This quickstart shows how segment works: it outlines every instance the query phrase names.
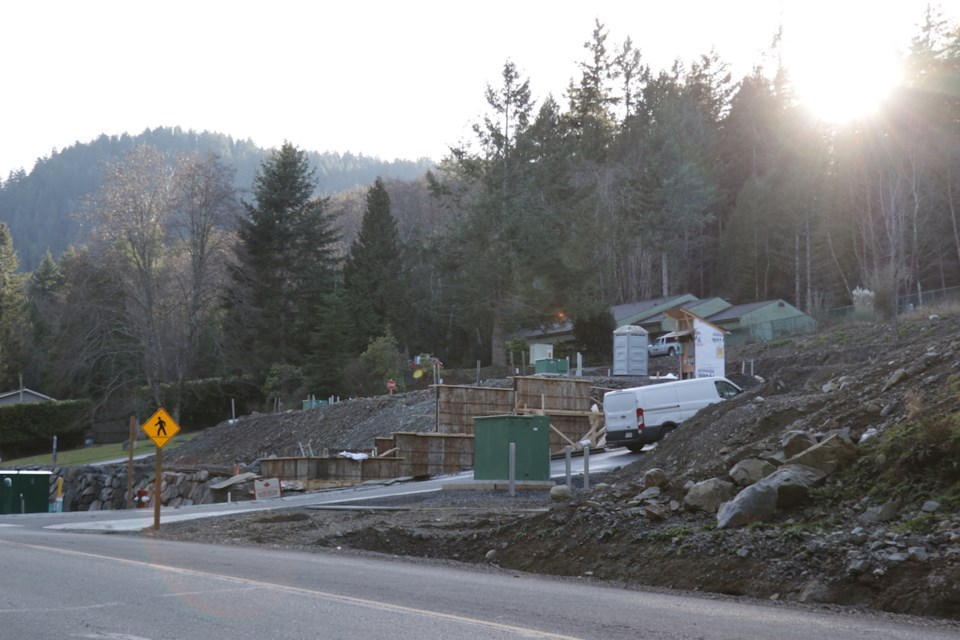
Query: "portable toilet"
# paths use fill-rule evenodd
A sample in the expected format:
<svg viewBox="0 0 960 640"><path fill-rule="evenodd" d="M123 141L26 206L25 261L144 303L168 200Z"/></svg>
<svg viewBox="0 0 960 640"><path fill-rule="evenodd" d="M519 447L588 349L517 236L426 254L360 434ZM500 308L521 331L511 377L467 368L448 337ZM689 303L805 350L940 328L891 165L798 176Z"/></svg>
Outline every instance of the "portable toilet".
<svg viewBox="0 0 960 640"><path fill-rule="evenodd" d="M625 325L616 329L613 334L613 375L629 375L644 376L648 375L648 332L641 327L634 325Z"/></svg>

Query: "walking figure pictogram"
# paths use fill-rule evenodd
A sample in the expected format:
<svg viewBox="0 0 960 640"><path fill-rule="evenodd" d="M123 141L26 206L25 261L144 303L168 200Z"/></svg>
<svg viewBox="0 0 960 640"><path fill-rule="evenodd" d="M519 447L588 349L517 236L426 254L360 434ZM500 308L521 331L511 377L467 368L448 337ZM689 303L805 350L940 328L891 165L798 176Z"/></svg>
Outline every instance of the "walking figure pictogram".
<svg viewBox="0 0 960 640"><path fill-rule="evenodd" d="M157 419L157 437L163 436L165 437L167 436L165 428L166 424L162 417L158 416Z"/></svg>

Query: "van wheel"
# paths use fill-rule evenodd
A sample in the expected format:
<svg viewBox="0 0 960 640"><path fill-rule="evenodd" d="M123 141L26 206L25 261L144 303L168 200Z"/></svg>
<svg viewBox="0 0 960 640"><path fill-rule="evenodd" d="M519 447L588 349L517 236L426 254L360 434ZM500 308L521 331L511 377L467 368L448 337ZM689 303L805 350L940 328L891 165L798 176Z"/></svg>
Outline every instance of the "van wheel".
<svg viewBox="0 0 960 640"><path fill-rule="evenodd" d="M677 425L668 423L663 425L660 435L659 440L662 440L669 435L675 430Z"/></svg>
<svg viewBox="0 0 960 640"><path fill-rule="evenodd" d="M668 350L667 355L670 356L674 356L676 352L674 348L672 347L671 346Z"/></svg>
<svg viewBox="0 0 960 640"><path fill-rule="evenodd" d="M626 448L633 453L640 453L642 450L644 445L640 444L629 444L625 446L627 447Z"/></svg>

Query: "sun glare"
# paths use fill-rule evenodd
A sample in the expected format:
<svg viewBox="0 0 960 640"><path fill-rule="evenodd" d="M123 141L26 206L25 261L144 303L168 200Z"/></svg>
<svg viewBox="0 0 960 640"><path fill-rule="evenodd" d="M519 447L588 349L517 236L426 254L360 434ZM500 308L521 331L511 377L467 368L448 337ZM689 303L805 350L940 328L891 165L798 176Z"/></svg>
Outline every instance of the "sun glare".
<svg viewBox="0 0 960 640"><path fill-rule="evenodd" d="M871 115L889 95L900 80L900 73L896 63L880 64L878 60L836 61L832 66L813 66L801 73L797 72L794 79L798 99L811 110L814 115L827 122L840 123Z"/></svg>
<svg viewBox="0 0 960 640"><path fill-rule="evenodd" d="M819 21L801 26L799 35L786 49L791 54L785 64L789 70L798 100L821 120L838 123L868 116L878 108L901 80L901 65L896 49L897 44L875 14L864 13L862 6L837 4L833 11L818 14Z"/></svg>

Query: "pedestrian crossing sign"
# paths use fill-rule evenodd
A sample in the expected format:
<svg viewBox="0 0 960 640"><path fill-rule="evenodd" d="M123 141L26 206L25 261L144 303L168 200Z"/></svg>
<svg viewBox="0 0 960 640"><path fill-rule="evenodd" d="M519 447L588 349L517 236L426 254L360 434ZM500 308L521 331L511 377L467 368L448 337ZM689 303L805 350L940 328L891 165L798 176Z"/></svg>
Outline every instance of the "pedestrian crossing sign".
<svg viewBox="0 0 960 640"><path fill-rule="evenodd" d="M161 407L140 427L155 444L157 448L161 448L180 431L180 427L166 411Z"/></svg>

